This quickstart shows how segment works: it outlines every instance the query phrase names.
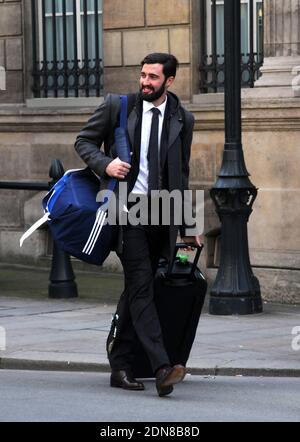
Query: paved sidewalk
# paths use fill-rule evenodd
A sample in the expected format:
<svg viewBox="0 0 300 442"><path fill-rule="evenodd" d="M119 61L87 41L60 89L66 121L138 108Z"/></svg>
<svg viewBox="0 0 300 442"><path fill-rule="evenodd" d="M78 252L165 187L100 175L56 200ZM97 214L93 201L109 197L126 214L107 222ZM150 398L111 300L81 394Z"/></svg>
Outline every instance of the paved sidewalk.
<svg viewBox="0 0 300 442"><path fill-rule="evenodd" d="M0 347L6 334L6 349L0 348L0 368L92 370L108 371L108 367L105 349L105 343L115 305L101 301L76 299L70 300L31 299L22 297L15 297L11 296L0 296ZM300 306L265 304L263 314L248 316L212 316L208 314L206 306L200 320L195 341L188 364L189 371L196 374L223 375L300 376L300 350L292 349L292 341L300 347ZM299 327L298 338L291 333L295 327Z"/></svg>

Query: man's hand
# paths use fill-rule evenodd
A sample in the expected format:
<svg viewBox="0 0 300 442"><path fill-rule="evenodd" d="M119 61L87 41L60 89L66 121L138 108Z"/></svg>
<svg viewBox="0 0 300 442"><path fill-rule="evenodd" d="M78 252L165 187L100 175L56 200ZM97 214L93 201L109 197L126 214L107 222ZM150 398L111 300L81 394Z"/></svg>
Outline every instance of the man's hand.
<svg viewBox="0 0 300 442"><path fill-rule="evenodd" d="M183 242L186 243L187 246L185 250L188 251L194 250L194 247L199 246L200 246L203 244L204 240L202 235L197 235L195 236L186 236L182 238Z"/></svg>
<svg viewBox="0 0 300 442"><path fill-rule="evenodd" d="M127 163L122 161L117 157L117 158L112 161L106 168L106 173L111 177L120 179L124 179L130 171L131 165Z"/></svg>

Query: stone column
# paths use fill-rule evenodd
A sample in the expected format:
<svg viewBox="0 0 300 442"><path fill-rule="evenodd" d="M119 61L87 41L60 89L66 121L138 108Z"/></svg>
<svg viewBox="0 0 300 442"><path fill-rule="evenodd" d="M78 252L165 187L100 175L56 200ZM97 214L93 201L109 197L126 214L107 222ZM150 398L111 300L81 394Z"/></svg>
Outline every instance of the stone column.
<svg viewBox="0 0 300 442"><path fill-rule="evenodd" d="M300 30L299 26L300 20L300 0L289 0L285 1L279 0L265 0L265 29L264 33L265 37L264 48L266 57L294 56L295 57L300 56Z"/></svg>
<svg viewBox="0 0 300 442"><path fill-rule="evenodd" d="M296 75L295 68L300 65L300 0L289 0L285 1L279 0L264 0L264 50L265 56L264 65L261 70L263 75L256 84L256 87L270 87L281 88L280 94L287 96L294 96L294 90L292 87L292 82Z"/></svg>
<svg viewBox="0 0 300 442"><path fill-rule="evenodd" d="M0 90L6 90L6 81L5 68L2 66L0 66Z"/></svg>

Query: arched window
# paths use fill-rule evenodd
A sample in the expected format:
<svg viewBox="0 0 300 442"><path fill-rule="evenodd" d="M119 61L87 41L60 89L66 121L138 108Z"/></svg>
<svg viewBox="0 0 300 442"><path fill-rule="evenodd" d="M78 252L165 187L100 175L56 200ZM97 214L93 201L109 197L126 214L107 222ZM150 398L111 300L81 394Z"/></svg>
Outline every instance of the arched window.
<svg viewBox="0 0 300 442"><path fill-rule="evenodd" d="M103 72L102 61L102 0L32 0L33 63L33 76L34 80L33 89L34 97L79 97L100 96L102 89L102 76Z"/></svg>

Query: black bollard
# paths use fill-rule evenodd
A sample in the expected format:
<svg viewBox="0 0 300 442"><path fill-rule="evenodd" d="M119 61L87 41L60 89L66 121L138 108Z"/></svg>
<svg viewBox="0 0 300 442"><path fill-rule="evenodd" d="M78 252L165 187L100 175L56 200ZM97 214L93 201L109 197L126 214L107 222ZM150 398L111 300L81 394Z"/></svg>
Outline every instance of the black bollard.
<svg viewBox="0 0 300 442"><path fill-rule="evenodd" d="M75 277L69 255L63 251L58 248L55 242L53 242L53 248L52 265L50 275L50 281L48 289L49 298L54 298L58 299L67 298L73 298L78 297L77 285L75 281Z"/></svg>
<svg viewBox="0 0 300 442"><path fill-rule="evenodd" d="M73 298L78 297L77 285L75 281L75 276L72 267L70 256L65 252L59 249L54 240L53 245L53 250L51 271L49 281L48 292L49 298L61 299L66 298ZM49 175L52 180L49 185L52 186L64 175L64 168L59 160L53 160L50 168Z"/></svg>

